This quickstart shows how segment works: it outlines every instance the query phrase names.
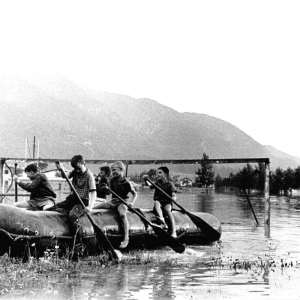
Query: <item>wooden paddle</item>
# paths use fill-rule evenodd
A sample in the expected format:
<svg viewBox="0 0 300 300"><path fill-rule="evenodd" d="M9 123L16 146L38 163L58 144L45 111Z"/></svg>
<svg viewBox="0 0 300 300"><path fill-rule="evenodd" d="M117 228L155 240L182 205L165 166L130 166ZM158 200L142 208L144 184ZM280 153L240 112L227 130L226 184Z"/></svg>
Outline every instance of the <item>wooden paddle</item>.
<svg viewBox="0 0 300 300"><path fill-rule="evenodd" d="M173 237L167 232L159 226L155 224L152 223L148 220L140 213L131 206L124 200L107 186L107 189L118 199L124 204L128 207L146 223L152 227L156 235L167 245L171 247L174 251L178 253L182 253L185 251L185 247L183 244L179 243L177 239Z"/></svg>
<svg viewBox="0 0 300 300"><path fill-rule="evenodd" d="M209 238L211 238L212 241L216 241L220 239L221 234L201 218L187 211L175 201L164 191L149 179L147 178L144 180L146 180L151 184L158 190L164 194L171 201L178 207L182 210L182 212L189 216L189 217L194 224Z"/></svg>
<svg viewBox="0 0 300 300"><path fill-rule="evenodd" d="M108 254L111 260L118 261L119 257L117 253L104 233L101 229L94 221L91 216L88 212L84 212L87 216L93 227L96 236L99 241L103 246L105 250ZM76 197L80 203L83 209L86 207L72 184L66 174L62 166L61 166L59 161L56 161L57 170L58 168L62 173L64 177L67 181L71 189Z"/></svg>

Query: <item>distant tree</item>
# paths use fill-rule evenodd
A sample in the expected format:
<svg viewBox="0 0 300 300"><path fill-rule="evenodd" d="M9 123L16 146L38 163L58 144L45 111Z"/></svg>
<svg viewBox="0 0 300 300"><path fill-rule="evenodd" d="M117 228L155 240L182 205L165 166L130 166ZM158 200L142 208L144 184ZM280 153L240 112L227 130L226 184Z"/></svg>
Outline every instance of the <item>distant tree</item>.
<svg viewBox="0 0 300 300"><path fill-rule="evenodd" d="M242 191L246 194L250 194L250 190L252 189L256 189L258 181L258 178L256 170L249 164L248 163L245 167L234 176L234 179L233 183L235 187Z"/></svg>
<svg viewBox="0 0 300 300"><path fill-rule="evenodd" d="M258 164L255 168L255 172L254 172L257 177L258 175L258 179L256 189L260 191L264 191L265 185L265 164L263 163L258 163Z"/></svg>
<svg viewBox="0 0 300 300"><path fill-rule="evenodd" d="M285 194L290 190L295 187L295 183L294 170L293 170L289 167L288 166L287 170L283 171L283 184L282 188L283 188Z"/></svg>
<svg viewBox="0 0 300 300"><path fill-rule="evenodd" d="M222 187L223 185L223 180L222 178L218 173L215 178L215 189L218 189Z"/></svg>
<svg viewBox="0 0 300 300"><path fill-rule="evenodd" d="M233 188L234 186L235 175L231 172L229 175L229 177L225 177L223 180L223 186L229 188Z"/></svg>
<svg viewBox="0 0 300 300"><path fill-rule="evenodd" d="M203 158L200 163L200 168L194 173L198 176L195 177L195 185L199 187L208 187L213 184L215 180L214 179L215 175L213 169L212 171L213 165L208 162L209 156L205 153L203 153Z"/></svg>
<svg viewBox="0 0 300 300"><path fill-rule="evenodd" d="M259 163L254 169L249 163L240 171L236 174L230 173L229 177L222 178L218 173L215 179L215 185L216 189L222 187L237 188L238 190L245 191L245 193L249 193L251 189L255 189L261 191L263 191L265 187L265 164ZM288 168L285 170L278 168L274 171L270 171L270 194L279 194L282 190L286 194L293 189L300 189L300 165L294 169Z"/></svg>
<svg viewBox="0 0 300 300"><path fill-rule="evenodd" d="M294 171L294 186L293 188L295 189L299 189L300 187L300 166L298 166Z"/></svg>
<svg viewBox="0 0 300 300"><path fill-rule="evenodd" d="M278 194L282 189L283 191L283 183L284 173L282 169L280 168L276 168L274 172L271 172L270 177L270 192L273 193Z"/></svg>

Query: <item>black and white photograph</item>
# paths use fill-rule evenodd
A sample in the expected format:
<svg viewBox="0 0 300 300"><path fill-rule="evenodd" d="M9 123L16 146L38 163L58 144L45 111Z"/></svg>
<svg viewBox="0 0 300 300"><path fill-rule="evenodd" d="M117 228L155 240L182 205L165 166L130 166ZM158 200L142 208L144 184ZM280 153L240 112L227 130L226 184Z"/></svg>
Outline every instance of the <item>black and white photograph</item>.
<svg viewBox="0 0 300 300"><path fill-rule="evenodd" d="M86 0L0 0L0 300L194 300L211 299L300 300L300 143L297 135L300 116L300 2L276 0L217 0L213 1L153 0Z"/></svg>

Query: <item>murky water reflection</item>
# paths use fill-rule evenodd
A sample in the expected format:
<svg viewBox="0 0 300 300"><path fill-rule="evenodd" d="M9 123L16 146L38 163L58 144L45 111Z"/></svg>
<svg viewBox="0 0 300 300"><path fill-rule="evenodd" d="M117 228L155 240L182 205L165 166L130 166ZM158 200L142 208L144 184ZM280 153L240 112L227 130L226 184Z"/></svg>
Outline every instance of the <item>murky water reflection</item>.
<svg viewBox="0 0 300 300"><path fill-rule="evenodd" d="M245 200L235 196L222 194L216 195L190 194L183 193L178 196L181 205L191 211L205 211L215 214L223 223L223 231L220 246L215 245L211 247L207 246L188 247L184 254L177 254L167 248L151 251L151 255L161 259L162 263L150 266L123 265L107 268L88 269L78 274L40 276L31 280L21 287L12 295L3 296L2 299L147 299L275 299L300 299L300 251L299 198L271 197L271 238L265 238L263 225L264 207L263 198L253 199L254 206L260 225L256 228L253 216ZM152 206L152 194L146 193L141 196L137 203L139 207L146 208ZM171 261L177 260L176 264L163 263L167 258Z"/></svg>

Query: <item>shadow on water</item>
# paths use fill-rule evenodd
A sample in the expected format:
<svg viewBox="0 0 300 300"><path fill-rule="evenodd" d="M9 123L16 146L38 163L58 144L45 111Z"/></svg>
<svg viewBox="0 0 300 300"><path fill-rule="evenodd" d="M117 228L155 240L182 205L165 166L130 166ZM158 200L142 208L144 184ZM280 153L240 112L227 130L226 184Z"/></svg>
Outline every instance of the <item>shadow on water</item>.
<svg viewBox="0 0 300 300"><path fill-rule="evenodd" d="M204 211L217 216L222 222L223 231L220 243L210 246L189 246L183 254L176 254L168 247L154 251L144 251L145 256L150 254L156 262L145 265L121 265L109 267L86 267L74 273L50 275L41 275L23 282L11 295L5 295L0 299L178 299L300 299L300 252L299 198L271 197L271 238L265 238L263 221L264 215L264 198L254 196L251 200L260 224L256 226L250 209L246 200L236 195L224 194L217 194L205 195L193 192L183 192L178 195L178 202L191 212ZM137 206L144 208L153 207L152 192L146 191L141 193Z"/></svg>

